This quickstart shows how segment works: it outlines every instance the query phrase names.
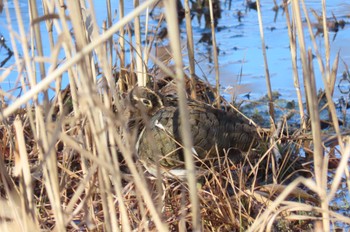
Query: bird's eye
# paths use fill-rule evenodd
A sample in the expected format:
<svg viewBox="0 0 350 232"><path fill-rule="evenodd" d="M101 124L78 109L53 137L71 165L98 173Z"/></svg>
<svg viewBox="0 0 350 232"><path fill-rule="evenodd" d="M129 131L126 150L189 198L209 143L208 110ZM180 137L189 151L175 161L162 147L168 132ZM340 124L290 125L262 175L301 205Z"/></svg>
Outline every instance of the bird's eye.
<svg viewBox="0 0 350 232"><path fill-rule="evenodd" d="M152 106L152 104L150 100L146 99L142 99L142 102L145 106L150 107Z"/></svg>

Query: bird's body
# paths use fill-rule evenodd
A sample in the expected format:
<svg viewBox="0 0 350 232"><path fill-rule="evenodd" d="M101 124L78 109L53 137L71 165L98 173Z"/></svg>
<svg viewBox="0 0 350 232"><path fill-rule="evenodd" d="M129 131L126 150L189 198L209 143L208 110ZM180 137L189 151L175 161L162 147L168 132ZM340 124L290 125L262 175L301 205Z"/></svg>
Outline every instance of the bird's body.
<svg viewBox="0 0 350 232"><path fill-rule="evenodd" d="M193 101L189 101L187 107L189 114L190 129L193 141L193 153L198 166L211 159L217 159L226 155L234 162L237 163L244 160L246 152L252 147L256 147L258 139L258 134L256 128L243 118L238 116L238 114L217 109L203 103ZM179 108L176 106L167 106L159 109L151 116L139 136L137 144L138 155L140 159L145 166L152 174L156 173L154 169L158 164L163 168L169 170L179 170L184 169L184 153L182 147L183 142L181 136L181 124Z"/></svg>

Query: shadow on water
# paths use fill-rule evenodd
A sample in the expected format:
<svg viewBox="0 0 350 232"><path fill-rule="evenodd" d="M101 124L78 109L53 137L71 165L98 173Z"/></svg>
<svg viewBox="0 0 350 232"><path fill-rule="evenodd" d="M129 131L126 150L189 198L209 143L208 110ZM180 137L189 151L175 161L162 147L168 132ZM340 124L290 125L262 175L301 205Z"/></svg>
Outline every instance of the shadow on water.
<svg viewBox="0 0 350 232"><path fill-rule="evenodd" d="M265 73L261 46L261 40L257 18L256 3L250 0L244 1L225 1L213 0L213 23L216 30L217 51L219 55L219 72L222 95L227 99L236 99L240 101L251 101L258 100L264 97L266 93ZM289 44L289 40L284 9L273 1L260 3L264 28L265 39L272 89L273 91L279 93L286 102L280 103L284 105L291 101L296 99ZM347 65L350 61L350 52L347 45L350 41L349 30L350 4L335 0L327 4L327 26L331 40L330 45L331 63L339 51L341 59L338 70L338 78L334 96L334 102L347 106L350 99L348 69ZM196 74L201 78L215 84L215 72L214 68L210 13L208 1L198 1L192 0L190 6L194 37L195 51ZM151 20L149 26L153 31L156 42L153 44L159 49L168 47L167 34L167 28L165 20L158 22L163 12L159 5L155 5L150 11ZM324 38L319 1L307 1L307 3L317 42L321 50L321 56L324 57L325 52L323 48ZM14 64L11 48L8 44L9 34L3 34L0 42L4 52L0 52L0 62L1 67ZM184 20L184 9L182 1L178 0L177 10L182 40L186 42L186 28ZM106 9L101 3L95 6L100 26L106 16L102 13ZM322 74L315 68L316 85L318 89L323 87ZM21 6L24 22L29 23L27 8L27 2L21 2ZM6 79L11 83L15 83L17 76L15 71ZM126 14L133 10L132 2L125 2ZM310 37L306 35L305 37L308 47L312 48ZM42 30L43 41L48 41L46 30ZM141 15L142 27L145 28L145 15ZM1 87L5 90L10 89L8 85L3 83ZM0 13L0 20L6 21L4 13ZM300 60L298 62L300 78L302 77ZM49 46L49 44L44 44L44 50L50 51ZM10 12L14 13L13 5L9 3ZM189 63L187 56L184 56L185 65ZM16 32L16 23L14 17L13 28ZM130 45L126 44L126 50L131 50ZM116 5L111 8L118 10ZM318 67L316 61L314 67ZM67 84L63 81L63 87ZM115 18L115 22L119 19Z"/></svg>
<svg viewBox="0 0 350 232"><path fill-rule="evenodd" d="M252 99L258 99L266 94L264 67L261 46L261 41L257 19L256 3L251 1L213 1L214 19L214 25L216 29L216 36L220 70L220 80L222 91L226 98L230 98L230 89L235 88L235 94L241 98L249 92ZM264 2L261 6L269 68L273 90L283 93L283 98L294 99L296 95L293 80L292 68L289 45L289 40L284 11L282 7L273 2ZM195 1L191 1L191 15L194 35L195 51L195 61L197 65L197 74L213 83L215 79L211 33L210 28L209 8L205 0L199 4ZM348 22L348 15L350 15L350 5L339 1L332 1L327 7L330 16L327 20L327 25L331 42L331 62L339 51L344 63L339 66L339 74L347 68L343 65L350 61L346 45L349 37ZM307 6L313 22L315 36L319 45L323 47L324 38L323 31L318 15L321 11L319 2L313 1L308 1ZM184 41L186 37L186 28L183 21L183 6L179 3L178 12L181 34ZM162 39L156 46L167 45L167 30L165 22L158 33L158 39ZM317 88L323 88L321 72L316 69L316 75ZM338 88L334 94L335 98L345 97ZM307 47L312 47L310 36L306 36ZM151 14L156 18L157 10L153 9ZM321 56L324 57L325 50L321 50ZM298 63L301 77L301 63ZM343 78L338 74L338 82ZM187 56L183 59L188 63ZM340 11L340 5L344 10Z"/></svg>
<svg viewBox="0 0 350 232"><path fill-rule="evenodd" d="M6 44L5 38L1 35L0 38L0 46L1 50L3 47L7 52L7 57L5 56L3 60L0 61L0 67L3 67L9 60L12 57L13 53L13 52Z"/></svg>
<svg viewBox="0 0 350 232"><path fill-rule="evenodd" d="M214 22L219 57L220 75L220 80L223 96L231 98L228 90L234 88L237 96L242 98L251 91L251 99L257 99L265 95L266 89L260 34L257 18L256 5L255 1L221 1L213 0ZM283 98L292 99L296 96L293 83L292 68L289 47L289 41L285 15L282 8L272 1L261 3L262 18L264 26L265 40L272 87L273 90L283 93ZM214 66L212 55L212 44L210 32L210 22L208 1L204 1L200 4L193 0L190 3L195 47L195 59L197 66L197 75L214 83L215 77ZM328 26L330 31L329 35L331 39L331 61L340 51L340 57L344 62L339 65L339 74L347 70L344 65L350 62L350 52L347 45L350 41L349 26L350 4L339 0L327 1ZM324 41L319 19L321 8L319 1L311 0L306 3L315 28L314 32L321 47ZM181 34L185 41L186 29L184 21L184 12L183 5L178 3L178 11ZM99 25L101 25L106 16L103 12L107 8L101 3L95 5ZM7 49L7 54L0 52L0 60L5 66L14 63ZM160 9L154 8L149 11L154 18L149 25L156 29L158 22L156 16ZM27 3L21 2L23 9L23 19L25 23L29 23L27 8ZM322 88L323 84L320 72L315 73L318 88ZM166 27L164 24L158 31L158 37L166 37ZM126 1L125 6L125 14L133 9L132 1ZM338 88L335 93L335 98L346 97ZM7 22L3 11L0 17L1 22ZM312 48L309 36L305 36L307 41L307 46ZM3 33L5 41L9 41L9 35ZM112 8L118 11L118 7L116 3ZM47 36L42 29L44 41ZM342 75L338 75L338 82L342 79ZM16 22L14 18L13 23L16 31ZM145 15L141 15L141 20L145 20ZM158 43L166 45L166 40ZM16 75L8 78L16 79ZM325 51L320 51L323 57ZM49 44L44 44L45 51L45 46L49 47ZM9 3L10 9L13 4ZM188 58L184 57L185 63Z"/></svg>

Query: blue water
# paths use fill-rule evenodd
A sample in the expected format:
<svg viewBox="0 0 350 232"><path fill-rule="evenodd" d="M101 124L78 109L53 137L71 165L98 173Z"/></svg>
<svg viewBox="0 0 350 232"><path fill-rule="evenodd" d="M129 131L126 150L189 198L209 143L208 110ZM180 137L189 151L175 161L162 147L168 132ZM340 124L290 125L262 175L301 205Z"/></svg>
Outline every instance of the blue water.
<svg viewBox="0 0 350 232"><path fill-rule="evenodd" d="M251 92L252 99L256 99L266 94L265 75L259 28L256 11L252 10L247 11L243 0L241 1L232 1L231 10L222 0L222 17L219 21L219 29L216 35L219 49L220 81L223 94L228 97L232 92L239 97ZM267 58L271 80L272 90L282 92L282 98L295 99L296 95L294 86L288 35L285 16L281 8L276 15L273 9L273 1L264 1L261 6L264 27L265 43L267 47ZM194 39L196 49L197 75L208 79L211 83L215 84L215 72L212 60L212 52L208 44L199 42L201 35L205 30L203 24L199 24L195 16L193 21ZM344 28L339 30L333 41L334 33L329 34L331 44L331 65L338 51L341 58L346 64L350 63L350 49L348 45L350 41L350 27L347 23ZM327 15L331 18L333 12L338 20L342 19L349 23L350 3L338 0L332 0L327 3ZM9 23L6 19L5 9L0 15L0 33L4 36L8 46L12 48L9 37L8 28ZM105 1L96 1L95 8L99 26L107 18ZM30 36L30 27L27 1L21 0L20 5L27 36ZM1 83L1 89L8 90L13 88L19 74L16 69ZM8 7L10 14L12 31L18 32L17 22L13 2L9 2ZM45 24L41 23L44 46L45 56L51 56L48 41L45 37ZM307 7L321 13L321 5L319 0L307 1ZM322 88L323 84L316 59L314 59L314 65L316 72L316 82L318 88ZM317 36L317 43L324 58L323 36ZM118 4L112 0L112 8L115 14L114 22L118 21ZM343 62L339 62L338 77L338 83L345 68ZM133 9L132 1L125 1L125 13L129 12ZM308 47L312 46L305 26L305 37ZM6 57L6 51L3 47L0 51L0 61ZM348 97L346 93L342 95L336 87L335 94L335 99L343 96ZM16 61L12 58L6 63L5 68L12 66ZM245 15L239 23L237 16L239 10ZM182 38L185 39L185 25L181 24ZM157 22L151 20L150 25L154 26ZM317 21L310 13L310 20ZM43 15L43 10L39 8L39 15ZM4 71L0 68L0 76ZM19 49L19 55L24 53ZM188 58L184 57L185 63ZM301 69L299 61L299 72Z"/></svg>
<svg viewBox="0 0 350 232"><path fill-rule="evenodd" d="M251 97L258 98L267 92L265 80L265 70L261 46L262 47L257 16L257 12L253 10L245 12L245 7L242 1L233 1L232 10L224 9L223 16L218 25L226 28L216 33L217 43L221 50L219 59L220 67L220 77L223 88L236 85L238 80L242 87L242 93L248 92L252 92ZM295 89L293 83L293 78L291 58L289 47L289 40L285 15L281 9L278 11L275 22L275 12L272 11L273 5L273 1L264 1L261 6L264 28L265 44L267 47L267 58L271 81L272 89L280 92L284 98L296 98ZM334 41L331 40L331 63L333 62L338 50L345 63L349 63L350 59L349 54L349 24L345 26L346 27L338 32ZM347 15L350 15L350 3L345 3L341 1L328 1L327 10L331 18L331 11L335 14L338 20L342 19L348 21ZM316 71L317 87L322 88L323 84L316 59L314 59L314 66ZM321 6L320 1L307 1L309 7L321 12ZM323 36L317 36L317 43L324 58L323 40ZM213 68L213 64L207 62L207 60L203 60L200 64L201 67ZM235 16L239 9L245 14L240 23ZM310 38L305 27L305 37L307 46L311 48ZM340 77L345 68L342 62L339 63L338 76ZM310 18L316 22L316 20L310 13ZM330 33L328 37L333 38L334 33ZM214 79L214 71L209 78ZM339 92L336 90L336 97L340 96ZM298 76L302 77L300 71ZM301 64L298 62L300 69Z"/></svg>

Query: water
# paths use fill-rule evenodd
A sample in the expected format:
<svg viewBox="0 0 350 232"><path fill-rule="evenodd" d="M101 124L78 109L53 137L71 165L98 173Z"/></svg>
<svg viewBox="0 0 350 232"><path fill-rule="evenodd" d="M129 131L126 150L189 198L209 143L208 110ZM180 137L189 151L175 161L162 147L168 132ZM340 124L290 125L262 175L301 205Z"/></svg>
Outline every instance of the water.
<svg viewBox="0 0 350 232"><path fill-rule="evenodd" d="M252 10L245 12L245 7L242 1L233 1L231 10L223 7L223 18L219 21L219 26L224 26L223 30L217 32L217 42L221 51L219 60L220 64L221 82L223 87L235 85L237 80L242 84L246 86L242 91L251 91L252 98L258 98L267 92L261 42L259 28L256 11ZM293 83L293 76L288 34L285 16L280 8L275 19L275 12L272 10L273 6L273 1L264 1L261 7L264 27L265 43L267 50L267 58L271 80L272 89L281 92L284 98L295 98L296 95ZM349 40L349 29L347 24L344 29L338 32L334 41L331 41L331 63L339 50L344 63L350 63L347 43ZM342 19L347 20L346 16L350 14L350 4L339 1L328 1L327 11L331 17L331 11L335 14L338 20ZM324 87L316 60L315 58L314 65L316 71L317 87L319 88ZM320 1L308 1L308 7L320 12L321 8ZM322 55L324 58L323 41L323 37L318 35L317 40ZM239 23L235 15L240 10L246 14ZM305 37L308 47L312 46L305 26ZM343 63L340 63L338 71L339 76L345 69ZM199 65L212 67L213 65L204 60ZM242 79L238 78L242 69ZM335 33L330 33L331 40ZM214 79L214 72L209 78ZM335 96L339 97L339 92L337 91ZM311 21L315 19L310 15ZM301 69L301 65L298 61L300 71ZM298 76L302 77L301 71Z"/></svg>
<svg viewBox="0 0 350 232"><path fill-rule="evenodd" d="M231 1L231 8L222 1L222 17L219 21L217 35L217 44L219 49L220 81L223 95L229 96L234 88L235 95L242 96L251 91L252 99L259 98L267 93L264 66L259 28L256 10L246 10L245 1ZM293 77L288 34L285 16L281 8L276 15L273 9L273 1L264 1L261 6L264 28L265 42L267 49L267 58L271 80L272 90L281 92L284 99L296 99L295 89L293 83ZM197 75L210 79L211 83L215 83L215 73L210 44L198 42L205 31L203 20L201 25L194 16L193 24L194 34L194 40L196 48ZM333 40L335 33L330 32L329 36L331 41L331 65L338 51L341 58L347 65L350 61L349 52L350 33L348 24L338 32ZM339 20L344 19L347 23L350 12L350 3L338 0L332 0L327 3L327 14L330 18L333 13ZM106 18L106 6L104 1L96 1L95 8L99 26ZM4 10L0 15L0 21L1 33L6 41L10 41L7 29L6 15ZM24 22L28 26L26 32L29 36L29 19L27 1L19 1ZM18 31L13 1L8 4L13 30ZM1 83L1 87L6 90L15 82L17 75L15 71L5 81ZM323 85L317 62L315 58L314 63L317 87L322 89ZM307 1L307 9L314 9L321 13L321 5L319 0ZM316 41L324 58L323 36L318 36ZM132 1L126 1L125 6L126 14L133 10ZM340 82L341 75L345 69L343 62L339 62L338 79ZM310 40L305 26L305 35L307 46L311 47ZM6 51L3 47L0 51L0 59L3 60L6 55ZM239 23L237 15L238 10L245 14ZM336 87L335 99L344 96ZM184 22L181 26L182 36L185 40L185 27ZM48 42L44 46L45 55L49 56ZM118 13L118 6L113 0L112 8ZM14 63L13 57L4 66L8 67ZM118 14L115 14L114 22L118 21ZM310 13L310 20L317 21ZM39 8L39 14L43 15L43 10ZM302 66L299 61L299 72ZM44 23L41 31L45 31ZM151 25L158 23L151 21ZM46 37L43 32L44 42Z"/></svg>

